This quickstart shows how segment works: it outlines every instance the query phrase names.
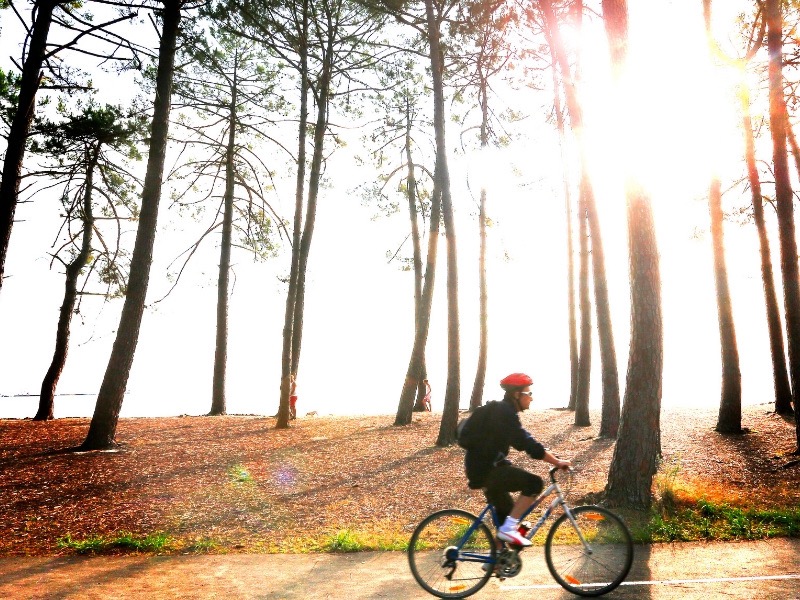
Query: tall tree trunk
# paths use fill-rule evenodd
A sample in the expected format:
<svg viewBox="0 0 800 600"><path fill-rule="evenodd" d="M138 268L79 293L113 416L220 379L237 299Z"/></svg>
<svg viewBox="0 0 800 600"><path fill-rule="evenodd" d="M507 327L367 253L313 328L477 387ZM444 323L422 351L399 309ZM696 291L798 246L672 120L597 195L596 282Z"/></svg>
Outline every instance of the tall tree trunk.
<svg viewBox="0 0 800 600"><path fill-rule="evenodd" d="M406 126L404 148L406 156L407 171L406 182L406 194L408 205L413 253L414 291L414 320L416 329L420 321L420 312L422 308L423 278L423 270L420 232L419 228L417 204L417 186L414 162L412 152L412 139L411 135L412 123L409 98L406 98ZM427 376L423 353L423 361L421 375L417 387L417 393L413 411L427 411L424 400L427 392L424 382Z"/></svg>
<svg viewBox="0 0 800 600"><path fill-rule="evenodd" d="M455 442L455 430L458 418L460 391L460 367L458 289L456 234L454 221L446 147L443 80L443 51L440 45L440 28L441 16L434 14L433 0L425 0L427 20L427 28L433 84L434 104L434 124L436 143L437 165L435 174L439 182L441 195L442 211L446 236L447 266L448 346L448 370L443 412L439 433L436 444L440 446L446 446Z"/></svg>
<svg viewBox="0 0 800 600"><path fill-rule="evenodd" d="M793 210L793 197L788 167L787 147L786 112L782 73L782 9L780 0L766 0L765 7L769 61L770 126L773 144L773 155L777 210L781 256L787 334L790 380L796 423L797 453L800 453L800 368L800 282L798 278L798 259Z"/></svg>
<svg viewBox="0 0 800 600"><path fill-rule="evenodd" d="M578 283L579 309L581 320L580 338L579 365L575 405L575 417L574 424L579 425L589 425L589 401L591 377L592 348L592 315L589 282L589 267L588 228L583 186L580 187L578 203L579 227L579 279Z"/></svg>
<svg viewBox="0 0 800 600"><path fill-rule="evenodd" d="M334 54L333 45L335 34L329 21L328 26L328 37L323 54L323 69L315 96L317 104L317 115L313 140L313 150L309 180L308 197L306 207L306 215L300 247L297 281L297 293L294 309L294 322L292 334L292 372L297 380L299 368L303 329L305 288L308 261L315 224L323 157L324 141L328 123L328 114Z"/></svg>
<svg viewBox="0 0 800 600"><path fill-rule="evenodd" d="M659 258L652 210L649 199L642 190L629 182L627 190L630 276L631 286L631 336L625 392L618 437L612 458L605 494L609 504L636 507L648 507L651 502L651 490L660 452L660 417L663 363L663 331Z"/></svg>
<svg viewBox="0 0 800 600"><path fill-rule="evenodd" d="M750 104L749 91L742 85L740 92L743 115L743 130L745 141L745 157L751 191L754 219L758 233L761 263L761 268L773 371L776 413L787 415L792 413L791 390L786 362L780 312L775 286L770 247L765 221L761 184L756 162L754 137L750 112Z"/></svg>
<svg viewBox="0 0 800 600"><path fill-rule="evenodd" d="M628 33L628 17L627 0L602 0L602 9L606 34L609 45L609 49L614 78L615 82L619 82L622 70L627 59Z"/></svg>
<svg viewBox="0 0 800 600"><path fill-rule="evenodd" d="M180 25L181 0L164 0L163 21L156 84L156 89L148 161L142 195L140 218L131 262L128 287L119 325L109 361L101 387L87 437L81 446L82 450L105 449L115 445L115 434L118 418L134 357L145 303L157 226L157 220L168 135L176 40Z"/></svg>
<svg viewBox="0 0 800 600"><path fill-rule="evenodd" d="M470 411L482 405L488 354L488 290L486 272L486 255L487 247L486 214L487 192L485 184L482 184L480 195L479 222L479 237L480 241L479 260L479 351L475 378L470 401ZM488 147L488 84L485 75L481 72L479 93L482 115L480 135L481 149L485 151Z"/></svg>
<svg viewBox="0 0 800 600"><path fill-rule="evenodd" d="M54 419L54 399L56 387L67 358L70 334L70 327L77 296L77 285L80 274L90 258L94 221L92 205L93 177L100 151L100 143L88 151L87 163L82 215L83 230L81 248L79 252L66 268L65 287L64 298L60 309L54 354L50 365L42 382L38 409L33 419L37 421Z"/></svg>
<svg viewBox="0 0 800 600"><path fill-rule="evenodd" d="M434 172L434 186L431 205L426 266L420 306L415 327L415 335L408 368L402 389L394 424L396 426L407 425L411 423L415 392L424 378L425 354L425 349L428 337L437 262L439 232L441 217L441 195L438 184L439 176Z"/></svg>
<svg viewBox="0 0 800 600"><path fill-rule="evenodd" d="M575 279L574 248L572 218L572 206L568 166L565 150L566 142L564 117L559 90L559 81L556 68L552 68L554 96L554 107L557 125L561 158L566 220L568 271L567 276L569 352L570 360L570 392L568 404L568 409L575 410L577 405L577 397L579 366L578 354L577 331L575 297Z"/></svg>
<svg viewBox="0 0 800 600"><path fill-rule="evenodd" d="M613 344L613 337L607 335L605 345L601 334L601 358L604 353L609 355L609 363L614 365L603 369L603 384L604 388L601 421L601 425L599 433L600 437L616 438L619 432L620 416L620 398L618 373L616 369L616 356ZM614 81L618 82L621 74L621 70L627 51L627 0L604 0L602 4L610 51ZM607 327L611 331L610 310L598 310L598 320L601 313L609 320L607 325L598 325L601 331ZM606 298L602 301L607 304L607 290L605 277L603 277L601 290L597 300L600 304L600 298Z"/></svg>
<svg viewBox="0 0 800 600"><path fill-rule="evenodd" d="M601 437L615 438L619 427L620 403L618 372L609 302L603 245L593 187L588 183L587 190L587 216L591 238L593 276L595 304L600 352L603 390L600 433Z"/></svg>
<svg viewBox="0 0 800 600"><path fill-rule="evenodd" d="M581 184L592 243L592 257L593 279L600 351L603 392L603 417L601 425L601 435L615 437L619 416L619 389L618 372L609 303L603 246L599 220L593 189L589 178L585 144L583 137L583 117L575 84L571 76L568 62L561 39L559 25L550 0L545 0L540 3L552 41L552 50L561 70L571 127L577 138L580 156ZM576 425L589 425L588 414L578 410L576 414Z"/></svg>
<svg viewBox="0 0 800 600"><path fill-rule="evenodd" d="M305 285L309 253L314 229L322 166L324 139L327 126L328 98L328 89L330 82L330 63L327 70L319 87L317 117L314 133L314 148L309 179L309 188L306 209L306 215L300 249L299 263L297 283L297 295L295 306L292 347L292 374L298 375L303 328Z"/></svg>
<svg viewBox="0 0 800 600"><path fill-rule="evenodd" d="M35 4L35 16L26 58L23 65L17 107L10 125L0 184L0 291L3 284L5 264L18 199L20 179L25 151L26 142L35 111L35 102L42 76L40 72L46 52L46 45L54 9L60 3L53 0L41 0Z"/></svg>
<svg viewBox="0 0 800 600"><path fill-rule="evenodd" d="M579 231L579 286L578 293L581 322L580 335L580 351L578 345L575 309L575 288L574 257L572 235L572 223L568 163L565 152L566 142L564 112L562 108L559 87L566 92L567 83L566 78L572 79L568 72L559 82L558 71L560 67L559 54L549 26L545 26L543 31L548 44L553 62L552 69L554 92L554 103L563 169L562 174L564 184L567 219L568 263L568 291L570 350L570 396L567 408L577 412L579 405L585 404L585 411L588 412L591 371L591 305L589 296L588 269L589 256L585 208L583 202L583 188L579 187L578 207ZM550 19L555 22L555 17L552 13L552 6L548 4L543 10L546 25L550 23L546 16L551 15ZM580 417L585 421L588 417Z"/></svg>
<svg viewBox="0 0 800 600"><path fill-rule="evenodd" d="M714 263L715 284L716 288L722 364L722 380L721 399L716 430L721 433L741 433L741 377L738 352L724 250L723 215L721 204L721 184L719 178L714 177L710 186L709 203Z"/></svg>
<svg viewBox="0 0 800 600"><path fill-rule="evenodd" d="M479 233L480 245L478 270L479 268L479 351L475 377L470 402L470 410L474 410L483 404L483 392L485 383L488 354L488 290L486 270L486 244L487 240L486 223L486 213L487 191L484 186L480 193L479 224Z"/></svg>
<svg viewBox="0 0 800 600"><path fill-rule="evenodd" d="M798 144L793 128L789 119L788 113L786 116L786 124L787 140L794 160L795 168L800 176L800 147Z"/></svg>
<svg viewBox="0 0 800 600"><path fill-rule="evenodd" d="M309 0L304 0L302 6L302 29L299 52L300 58L300 115L298 127L298 149L295 200L295 211L293 227L292 253L284 320L281 371L280 399L275 428L285 428L289 426L290 414L289 400L294 379L292 355L294 320L297 295L300 249L301 245L306 159L306 147L308 116L308 94L309 90L308 71L308 39L309 17Z"/></svg>
<svg viewBox="0 0 800 600"><path fill-rule="evenodd" d="M663 328L661 298L660 267L653 212L649 197L631 176L626 175L626 191L629 249L629 274L631 290L631 331L625 391L618 434L605 491L608 504L647 507L651 504L652 483L660 453L660 416L663 366ZM612 52L617 80L627 58L628 20L626 0L603 0L602 4L607 35Z"/></svg>
<svg viewBox="0 0 800 600"><path fill-rule="evenodd" d="M235 181L234 164L237 115L237 71L234 67L229 119L229 132L226 156L226 173L222 230L218 279L216 347L212 388L212 401L209 415L226 415L226 375L228 335L229 280L231 253L233 212Z"/></svg>

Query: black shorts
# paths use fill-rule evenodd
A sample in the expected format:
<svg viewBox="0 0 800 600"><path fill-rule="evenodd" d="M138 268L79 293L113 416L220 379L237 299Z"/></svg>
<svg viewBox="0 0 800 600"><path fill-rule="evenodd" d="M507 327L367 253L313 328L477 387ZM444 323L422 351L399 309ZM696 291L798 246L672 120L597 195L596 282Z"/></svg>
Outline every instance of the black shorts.
<svg viewBox="0 0 800 600"><path fill-rule="evenodd" d="M500 465L491 470L484 483L485 493L488 502L493 504L497 512L501 524L510 513L514 503L510 492L519 492L523 495L535 497L543 490L544 486L543 480L538 476L511 465Z"/></svg>

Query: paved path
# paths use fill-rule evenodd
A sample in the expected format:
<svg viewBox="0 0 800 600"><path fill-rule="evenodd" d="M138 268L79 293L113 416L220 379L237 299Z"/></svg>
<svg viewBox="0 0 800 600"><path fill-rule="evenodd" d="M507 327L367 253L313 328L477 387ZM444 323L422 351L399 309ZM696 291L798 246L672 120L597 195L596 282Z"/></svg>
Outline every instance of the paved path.
<svg viewBox="0 0 800 600"><path fill-rule="evenodd" d="M339 598L351 600L386 598L406 600L431 599L411 578L404 553L361 553L351 554L281 555L239 555L135 556L0 558L0 599L97 599L160 598L213 599L318 599ZM605 598L654 599L763 599L800 600L800 538L752 542L669 544L636 547L634 566L627 582ZM517 577L500 582L493 579L475 599L546 600L576 598L557 587L547 571L541 548L525 550L523 571Z"/></svg>

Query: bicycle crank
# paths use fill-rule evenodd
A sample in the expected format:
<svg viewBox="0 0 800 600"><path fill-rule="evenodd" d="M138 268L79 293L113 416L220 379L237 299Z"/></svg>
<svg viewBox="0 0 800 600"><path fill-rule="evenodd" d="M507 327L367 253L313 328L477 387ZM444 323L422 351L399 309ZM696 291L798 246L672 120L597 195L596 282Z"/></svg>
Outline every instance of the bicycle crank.
<svg viewBox="0 0 800 600"><path fill-rule="evenodd" d="M497 566L495 572L498 578L503 579L508 578L512 578L519 574L522 568L522 561L517 550L513 549L505 549L499 554L497 561Z"/></svg>

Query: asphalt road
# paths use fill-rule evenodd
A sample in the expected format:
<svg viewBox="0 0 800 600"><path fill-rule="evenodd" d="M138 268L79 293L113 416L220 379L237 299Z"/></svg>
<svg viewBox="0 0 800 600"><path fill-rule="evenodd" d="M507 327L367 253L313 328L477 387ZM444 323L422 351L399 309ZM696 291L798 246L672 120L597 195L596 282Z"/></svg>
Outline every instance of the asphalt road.
<svg viewBox="0 0 800 600"><path fill-rule="evenodd" d="M409 572L405 553L367 553L347 554L275 555L228 554L224 555L57 557L0 557L0 599L97 599L160 598L223 599L317 599L340 598L347 600L387 598L409 600L432 598L417 585ZM669 599L778 599L800 600L800 538L750 542L670 544L637 546L633 568L625 584L604 598ZM541 548L525 550L523 571L515 578L502 581L493 580L473 598L480 599L544 600L576 598L555 585L545 565Z"/></svg>

